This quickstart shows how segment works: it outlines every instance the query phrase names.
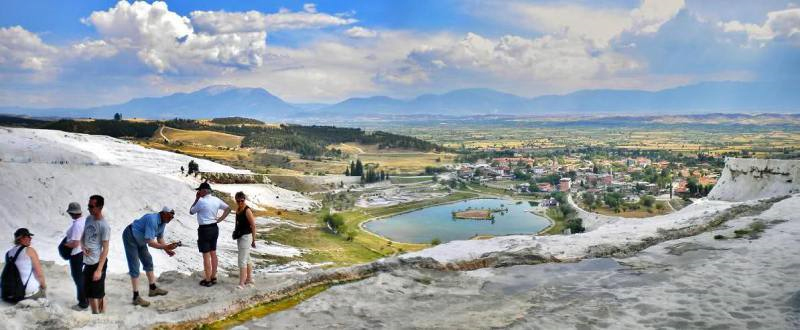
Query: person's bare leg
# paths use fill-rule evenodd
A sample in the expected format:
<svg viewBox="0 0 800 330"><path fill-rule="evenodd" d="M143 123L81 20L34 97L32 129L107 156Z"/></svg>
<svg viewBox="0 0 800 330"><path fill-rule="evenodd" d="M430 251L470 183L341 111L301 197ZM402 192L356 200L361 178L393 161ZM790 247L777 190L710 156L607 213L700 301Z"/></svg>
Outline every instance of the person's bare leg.
<svg viewBox="0 0 800 330"><path fill-rule="evenodd" d="M239 281L239 285L241 286L245 285L247 278L247 267L240 267L239 276L240 280Z"/></svg>
<svg viewBox="0 0 800 330"><path fill-rule="evenodd" d="M211 258L211 277L209 278L216 278L217 272L218 261L216 251L212 251L210 252Z"/></svg>
<svg viewBox="0 0 800 330"><path fill-rule="evenodd" d="M247 283L253 283L252 276L252 264L249 264L248 262L246 269L247 269L246 282Z"/></svg>
<svg viewBox="0 0 800 330"><path fill-rule="evenodd" d="M131 283L133 292L137 292L138 290L138 277L131 277Z"/></svg>
<svg viewBox="0 0 800 330"><path fill-rule="evenodd" d="M92 298L87 299L89 300L90 306L93 314L98 314L99 312L98 299Z"/></svg>
<svg viewBox="0 0 800 330"><path fill-rule="evenodd" d="M206 281L210 281L211 277L211 253L207 252L203 254L203 260L204 274L204 278Z"/></svg>
<svg viewBox="0 0 800 330"><path fill-rule="evenodd" d="M100 299L99 300L99 305L98 307L101 314L105 313L105 297L104 297Z"/></svg>
<svg viewBox="0 0 800 330"><path fill-rule="evenodd" d="M154 284L156 283L156 279L154 273L154 271L147 271L146 274L148 279L148 283L150 284Z"/></svg>

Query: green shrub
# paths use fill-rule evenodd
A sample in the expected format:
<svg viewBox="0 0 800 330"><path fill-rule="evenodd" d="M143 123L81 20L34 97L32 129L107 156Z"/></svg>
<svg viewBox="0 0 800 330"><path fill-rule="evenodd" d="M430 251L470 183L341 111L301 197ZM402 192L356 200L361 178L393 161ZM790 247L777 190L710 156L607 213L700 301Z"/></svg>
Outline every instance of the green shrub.
<svg viewBox="0 0 800 330"><path fill-rule="evenodd" d="M430 244L435 246L441 244L441 240L438 238L433 238L430 243Z"/></svg>

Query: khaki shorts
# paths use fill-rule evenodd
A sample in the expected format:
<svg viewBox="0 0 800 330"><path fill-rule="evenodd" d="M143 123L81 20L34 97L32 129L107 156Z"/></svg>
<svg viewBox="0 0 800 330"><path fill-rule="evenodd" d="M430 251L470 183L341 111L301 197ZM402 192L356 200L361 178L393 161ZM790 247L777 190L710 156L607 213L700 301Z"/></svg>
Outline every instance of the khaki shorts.
<svg viewBox="0 0 800 330"><path fill-rule="evenodd" d="M250 259L250 252L252 240L252 234L247 234L237 239L238 255L238 265L240 269L244 268L248 265L252 266L253 265Z"/></svg>

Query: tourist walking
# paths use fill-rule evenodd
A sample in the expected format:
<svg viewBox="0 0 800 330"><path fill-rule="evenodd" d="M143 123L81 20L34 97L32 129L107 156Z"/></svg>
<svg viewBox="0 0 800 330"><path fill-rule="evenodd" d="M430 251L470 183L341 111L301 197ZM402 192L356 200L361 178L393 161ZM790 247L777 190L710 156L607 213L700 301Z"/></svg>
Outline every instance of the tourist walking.
<svg viewBox="0 0 800 330"><path fill-rule="evenodd" d="M4 300L11 302L16 302L23 299L37 299L46 297L46 285L44 273L37 252L31 245L33 234L26 228L19 228L14 233L14 246L6 252L5 257L6 265L1 279L3 290L2 294ZM8 268L15 266L18 273L18 276L11 276L12 271ZM8 290L11 287L18 290ZM20 288L18 284L22 285Z"/></svg>
<svg viewBox="0 0 800 330"><path fill-rule="evenodd" d="M256 232L255 225L255 219L251 210L246 204L246 196L242 191L235 193L235 200L237 204L237 208L235 220L235 228L233 234L233 239L237 240L238 254L239 278L239 284L236 289L243 289L246 285L253 286L252 273L253 265L250 259L250 247L255 248L255 236Z"/></svg>
<svg viewBox="0 0 800 330"><path fill-rule="evenodd" d="M86 310L89 306L83 286L83 252L81 248L81 240L84 230L85 217L82 216L82 211L78 202L70 202L66 211L71 219L71 223L65 235L65 241L64 246L71 249L69 259L71 275L76 288L77 304L71 307L76 310Z"/></svg>
<svg viewBox="0 0 800 330"><path fill-rule="evenodd" d="M93 314L105 313L105 284L107 265L107 259L109 251L110 227L107 220L103 217L102 210L104 206L104 198L99 195L92 195L89 200L87 208L90 214L85 220L83 236L81 240L84 256L83 262L84 266L83 274L84 278L84 289Z"/></svg>
<svg viewBox="0 0 800 330"><path fill-rule="evenodd" d="M152 257L149 252L148 246L163 250L171 257L175 255L174 249L178 246L178 243L167 244L164 240L164 234L165 226L174 218L174 210L165 206L160 212L147 214L129 224L123 232L122 236L133 293L133 304L138 306L147 307L150 303L141 297L138 290L138 281L141 265L145 270L149 285L148 297L165 295L169 292L157 287Z"/></svg>
<svg viewBox="0 0 800 330"><path fill-rule="evenodd" d="M197 189L196 198L190 209L190 214L197 214L198 228L198 249L202 253L203 257L204 278L200 281L200 285L208 287L216 284L217 278L216 278L218 262L216 251L217 240L219 235L218 223L224 220L229 214L231 210L229 206L220 199L211 194L211 186L206 182L202 182ZM217 218L218 210L224 210L223 214Z"/></svg>

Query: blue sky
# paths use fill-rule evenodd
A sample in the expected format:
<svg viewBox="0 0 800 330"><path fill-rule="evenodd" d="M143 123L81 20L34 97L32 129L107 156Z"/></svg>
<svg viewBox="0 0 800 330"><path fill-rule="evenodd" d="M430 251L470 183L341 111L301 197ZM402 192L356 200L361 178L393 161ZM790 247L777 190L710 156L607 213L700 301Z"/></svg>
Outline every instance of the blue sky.
<svg viewBox="0 0 800 330"><path fill-rule="evenodd" d="M388 95L401 98L462 88L487 87L524 96L567 93L577 90L602 88L655 90L706 81L727 80L756 81L795 81L800 69L800 8L790 1L659 0L509 1L452 0L432 1L181 1L156 2L72 1L28 1L6 0L0 13L0 106L47 107L81 107L123 102L135 97L158 96L221 84L263 88L291 102L336 102L354 96Z"/></svg>

